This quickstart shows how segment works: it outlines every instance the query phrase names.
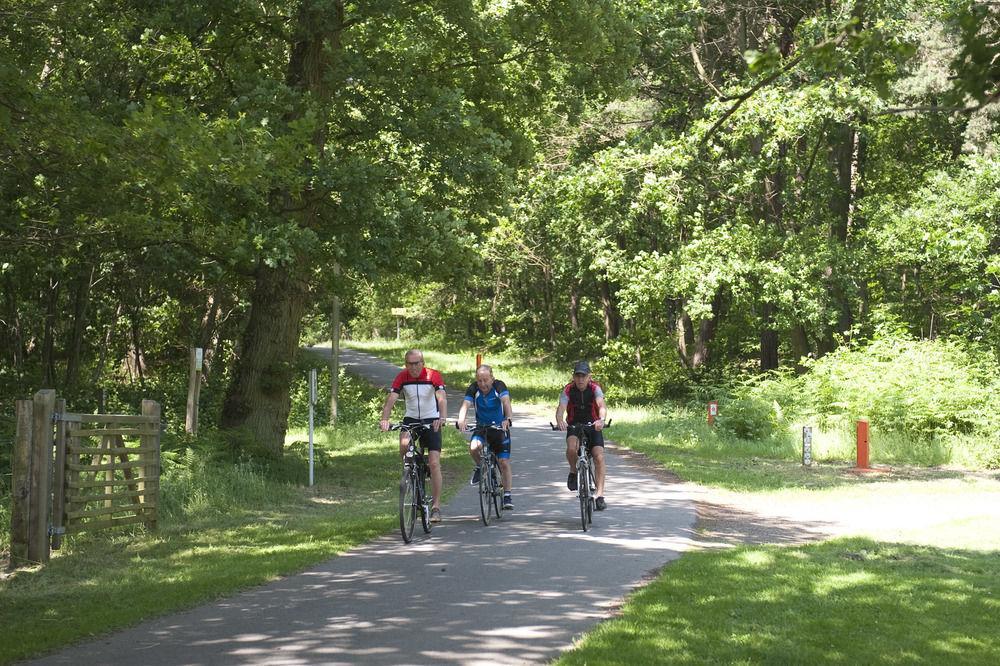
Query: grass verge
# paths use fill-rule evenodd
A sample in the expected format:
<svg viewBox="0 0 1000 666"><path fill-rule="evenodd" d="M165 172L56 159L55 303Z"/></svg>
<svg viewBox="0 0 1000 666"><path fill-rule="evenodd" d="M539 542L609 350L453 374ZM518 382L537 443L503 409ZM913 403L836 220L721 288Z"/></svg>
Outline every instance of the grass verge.
<svg viewBox="0 0 1000 666"><path fill-rule="evenodd" d="M565 666L580 664L789 663L914 663L1000 664L1000 645L995 626L1000 609L1000 584L995 573L999 557L994 553L887 544L861 539L843 539L816 545L783 548L774 546L691 553L669 566L658 580L634 594L624 606L620 617L602 624L556 663Z"/></svg>
<svg viewBox="0 0 1000 666"><path fill-rule="evenodd" d="M18 640L0 640L0 664L19 660L158 615L190 607L300 570L397 528L399 461L394 434L379 434L371 424L321 429L316 440L316 486L307 489L308 470L302 454L301 433L291 433L289 450L280 466L268 468L250 461L221 464L209 452L190 449L165 462L161 497L163 509L159 532L123 531L71 537L47 566L22 570L0 579L0 624L4 635ZM442 460L447 499L463 483L469 465L459 434L447 432Z"/></svg>

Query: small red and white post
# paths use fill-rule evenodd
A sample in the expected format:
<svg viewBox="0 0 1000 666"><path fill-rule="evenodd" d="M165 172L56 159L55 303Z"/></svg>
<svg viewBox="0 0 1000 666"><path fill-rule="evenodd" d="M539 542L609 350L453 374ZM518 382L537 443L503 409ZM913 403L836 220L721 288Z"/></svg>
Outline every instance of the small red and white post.
<svg viewBox="0 0 1000 666"><path fill-rule="evenodd" d="M476 365L475 367L477 371L482 364L482 353L477 353L476 358Z"/></svg>
<svg viewBox="0 0 1000 666"><path fill-rule="evenodd" d="M714 421L718 414L718 401L709 401L707 408L707 421L708 425L714 425Z"/></svg>

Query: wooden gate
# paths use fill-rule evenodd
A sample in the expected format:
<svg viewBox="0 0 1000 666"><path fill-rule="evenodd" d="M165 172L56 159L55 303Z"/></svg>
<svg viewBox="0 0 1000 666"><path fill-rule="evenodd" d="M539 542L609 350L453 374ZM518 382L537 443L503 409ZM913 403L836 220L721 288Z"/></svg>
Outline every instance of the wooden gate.
<svg viewBox="0 0 1000 666"><path fill-rule="evenodd" d="M143 400L141 415L78 414L66 412L65 400L56 400L54 390L39 391L33 401L18 401L18 431L13 459L14 485L11 531L11 566L48 561L50 548L59 549L64 534L141 523L151 530L157 528L160 457L160 405L153 401Z"/></svg>
<svg viewBox="0 0 1000 666"><path fill-rule="evenodd" d="M142 404L142 415L117 415L62 413L56 415L56 450L53 510L53 548L59 548L61 535L138 523L142 523L151 529L156 529L159 482L159 447L160 413L159 404L145 399Z"/></svg>

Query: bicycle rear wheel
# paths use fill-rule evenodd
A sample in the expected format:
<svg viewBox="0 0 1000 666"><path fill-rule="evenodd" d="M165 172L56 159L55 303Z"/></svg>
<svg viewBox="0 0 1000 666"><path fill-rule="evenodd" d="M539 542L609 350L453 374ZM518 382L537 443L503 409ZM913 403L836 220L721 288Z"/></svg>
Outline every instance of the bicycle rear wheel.
<svg viewBox="0 0 1000 666"><path fill-rule="evenodd" d="M411 542L416 517L417 501L416 474L411 470L404 470L400 485L399 512L401 536L406 544Z"/></svg>
<svg viewBox="0 0 1000 666"><path fill-rule="evenodd" d="M419 476L419 493L417 499L417 504L416 508L420 511L421 518L421 522L424 533L430 533L432 526L430 519L430 503L426 491L426 483L428 472L426 468L421 468Z"/></svg>
<svg viewBox="0 0 1000 666"><path fill-rule="evenodd" d="M484 456L480 464L479 497L481 515L484 525L489 525L491 518L492 486L492 472Z"/></svg>
<svg viewBox="0 0 1000 666"><path fill-rule="evenodd" d="M583 531L587 531L590 523L589 518L588 511L590 507L591 498L588 474L588 464L583 464L578 470L577 476L581 521Z"/></svg>

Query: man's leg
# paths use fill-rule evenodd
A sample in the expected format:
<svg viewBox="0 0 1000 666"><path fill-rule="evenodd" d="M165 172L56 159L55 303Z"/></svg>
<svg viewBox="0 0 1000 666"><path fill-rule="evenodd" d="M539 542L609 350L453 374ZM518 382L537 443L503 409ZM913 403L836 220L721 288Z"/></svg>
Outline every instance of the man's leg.
<svg viewBox="0 0 1000 666"><path fill-rule="evenodd" d="M399 449L401 458L405 458L405 455L409 447L410 437L409 433L403 430L400 430L399 437Z"/></svg>
<svg viewBox="0 0 1000 666"><path fill-rule="evenodd" d="M480 464L482 455L482 441L475 437L470 441L469 450L470 455L477 466Z"/></svg>
<svg viewBox="0 0 1000 666"><path fill-rule="evenodd" d="M574 435L569 435L567 438L566 458L569 464L569 474L567 478L567 488L572 491L577 490L576 467L578 458L579 438Z"/></svg>
<svg viewBox="0 0 1000 666"><path fill-rule="evenodd" d="M566 440L567 447L566 450L566 458L569 464L570 471L575 473L578 458L579 442L578 436L573 435L569 435Z"/></svg>
<svg viewBox="0 0 1000 666"><path fill-rule="evenodd" d="M440 498L442 486L442 478L440 460L441 451L432 450L428 451L429 465L431 474L433 497L432 509L440 509Z"/></svg>
<svg viewBox="0 0 1000 666"><path fill-rule="evenodd" d="M504 489L506 493L511 493L512 483L512 469L508 458L499 458L499 464L501 471Z"/></svg>
<svg viewBox="0 0 1000 666"><path fill-rule="evenodd" d="M591 456L594 463L595 477L597 486L596 497L604 497L605 473L605 469L604 446L593 446L591 449Z"/></svg>

